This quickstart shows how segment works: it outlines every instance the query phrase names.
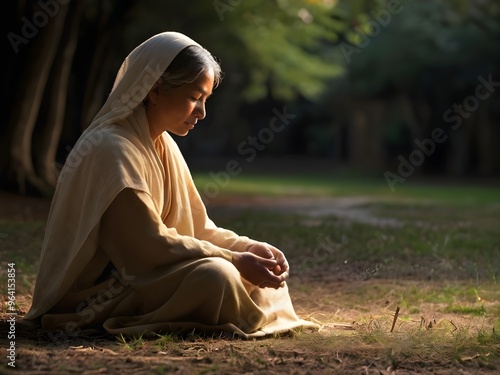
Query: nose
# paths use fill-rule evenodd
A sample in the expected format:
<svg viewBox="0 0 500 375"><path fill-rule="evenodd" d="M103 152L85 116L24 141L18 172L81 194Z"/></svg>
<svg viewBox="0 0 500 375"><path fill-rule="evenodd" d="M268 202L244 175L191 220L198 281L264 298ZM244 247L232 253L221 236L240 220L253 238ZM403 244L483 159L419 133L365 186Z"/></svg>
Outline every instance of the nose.
<svg viewBox="0 0 500 375"><path fill-rule="evenodd" d="M206 114L205 104L203 101L199 101L196 106L194 111L194 115L197 119L202 120L205 118Z"/></svg>

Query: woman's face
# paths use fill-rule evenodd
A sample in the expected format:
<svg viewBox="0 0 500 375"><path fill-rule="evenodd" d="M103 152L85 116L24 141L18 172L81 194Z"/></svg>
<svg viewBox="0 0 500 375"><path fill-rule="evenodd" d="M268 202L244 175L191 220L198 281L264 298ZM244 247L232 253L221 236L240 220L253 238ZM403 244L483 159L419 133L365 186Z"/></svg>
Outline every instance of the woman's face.
<svg viewBox="0 0 500 375"><path fill-rule="evenodd" d="M211 69L201 73L199 77L193 82L174 88L165 88L160 85L153 88L148 95L146 111L152 138L155 139L165 131L168 131L179 136L184 136L195 127L196 123L204 118L206 114L205 109L205 102L212 93L214 78L214 74Z"/></svg>

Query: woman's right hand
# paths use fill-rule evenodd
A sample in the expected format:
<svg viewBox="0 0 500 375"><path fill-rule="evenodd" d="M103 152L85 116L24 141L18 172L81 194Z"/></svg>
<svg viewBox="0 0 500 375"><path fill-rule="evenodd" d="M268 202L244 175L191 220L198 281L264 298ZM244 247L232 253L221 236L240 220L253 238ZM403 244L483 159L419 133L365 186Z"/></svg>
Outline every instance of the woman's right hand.
<svg viewBox="0 0 500 375"><path fill-rule="evenodd" d="M235 266L243 277L251 283L260 287L269 287L277 289L283 286L286 279L286 275L275 275L271 270L277 265L277 261L274 259L267 259L249 252L234 252L232 256L232 261Z"/></svg>

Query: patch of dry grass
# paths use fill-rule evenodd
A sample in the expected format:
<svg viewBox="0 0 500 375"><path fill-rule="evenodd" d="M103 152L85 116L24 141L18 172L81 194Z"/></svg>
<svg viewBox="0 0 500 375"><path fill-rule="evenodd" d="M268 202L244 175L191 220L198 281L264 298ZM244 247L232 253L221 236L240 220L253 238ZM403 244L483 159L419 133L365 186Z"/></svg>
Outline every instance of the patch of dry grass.
<svg viewBox="0 0 500 375"><path fill-rule="evenodd" d="M500 372L500 300L498 251L500 247L500 207L492 206L419 205L413 202L392 205L375 203L362 208L382 217L395 217L405 222L403 227L379 226L349 222L337 217L309 218L305 215L256 212L248 209L227 211L211 216L218 224L249 236L276 244L287 252L292 269L289 285L296 310L301 317L319 322L323 326L319 332L295 332L289 335L252 340L240 340L217 335L202 336L195 332L187 335L164 335L152 338L82 336L54 346L43 330L19 326L18 370L66 374L70 372L156 374L279 374L399 374L426 373L455 374L459 372L489 374ZM29 308L43 232L43 221L2 220L0 224L0 252L1 340L5 338L5 262L16 262L18 311L21 317ZM0 373L7 371L5 367L0 367Z"/></svg>

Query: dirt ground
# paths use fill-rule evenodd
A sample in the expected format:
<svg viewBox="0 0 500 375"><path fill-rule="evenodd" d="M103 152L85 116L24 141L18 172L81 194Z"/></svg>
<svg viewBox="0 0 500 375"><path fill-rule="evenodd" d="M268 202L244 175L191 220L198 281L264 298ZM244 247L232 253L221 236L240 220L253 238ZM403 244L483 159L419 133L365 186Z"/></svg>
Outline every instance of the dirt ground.
<svg viewBox="0 0 500 375"><path fill-rule="evenodd" d="M267 338L248 341L225 337L208 337L201 339L197 336L183 336L172 339L144 340L132 340L120 343L117 338L100 335L81 335L77 337L56 339L49 332L21 324L20 319L28 311L31 301L29 295L18 295L16 301L19 307L16 328L16 369L10 369L6 353L10 344L7 338L9 329L8 316L4 309L0 315L0 346L2 350L0 360L0 374L16 373L31 374L208 374L320 374L437 374L444 375L467 374L500 374L500 362L495 359L490 361L478 360L473 356L465 358L449 358L422 352L406 359L393 356L376 345L353 348L353 337L364 334L371 324L390 324L395 307L390 296L371 305L362 306L364 311L373 311L386 318L359 324L359 308L339 310L333 301L344 291L362 286L365 280L349 277L354 269L364 268L362 264L345 265L342 270L324 269L322 274L301 282L310 286L306 289L294 289L291 280L292 299L299 315L321 322L327 322L319 333L302 332L277 338ZM21 197L0 192L0 218L25 221L45 220L48 214L49 202L42 199ZM323 201L295 201L292 205L274 199L276 209L295 207L298 213L305 207L315 207L319 215L322 209L338 215L351 213L351 219L369 223L373 218L366 213L348 209L357 202L339 201L335 204L329 202L330 206ZM236 209L244 204L233 199L220 201L216 209ZM429 323L447 320L446 316L433 313L425 316ZM388 280L371 280L370 288L386 287ZM245 203L267 207L271 204L269 199ZM399 279L397 288L404 288L406 283L415 285L414 281ZM322 296L323 301L311 300L311 291ZM386 225L398 225L397 220ZM339 342L332 346L332 339ZM417 326L419 322L408 322ZM456 325L461 324L454 317ZM330 347L338 348L331 352Z"/></svg>

